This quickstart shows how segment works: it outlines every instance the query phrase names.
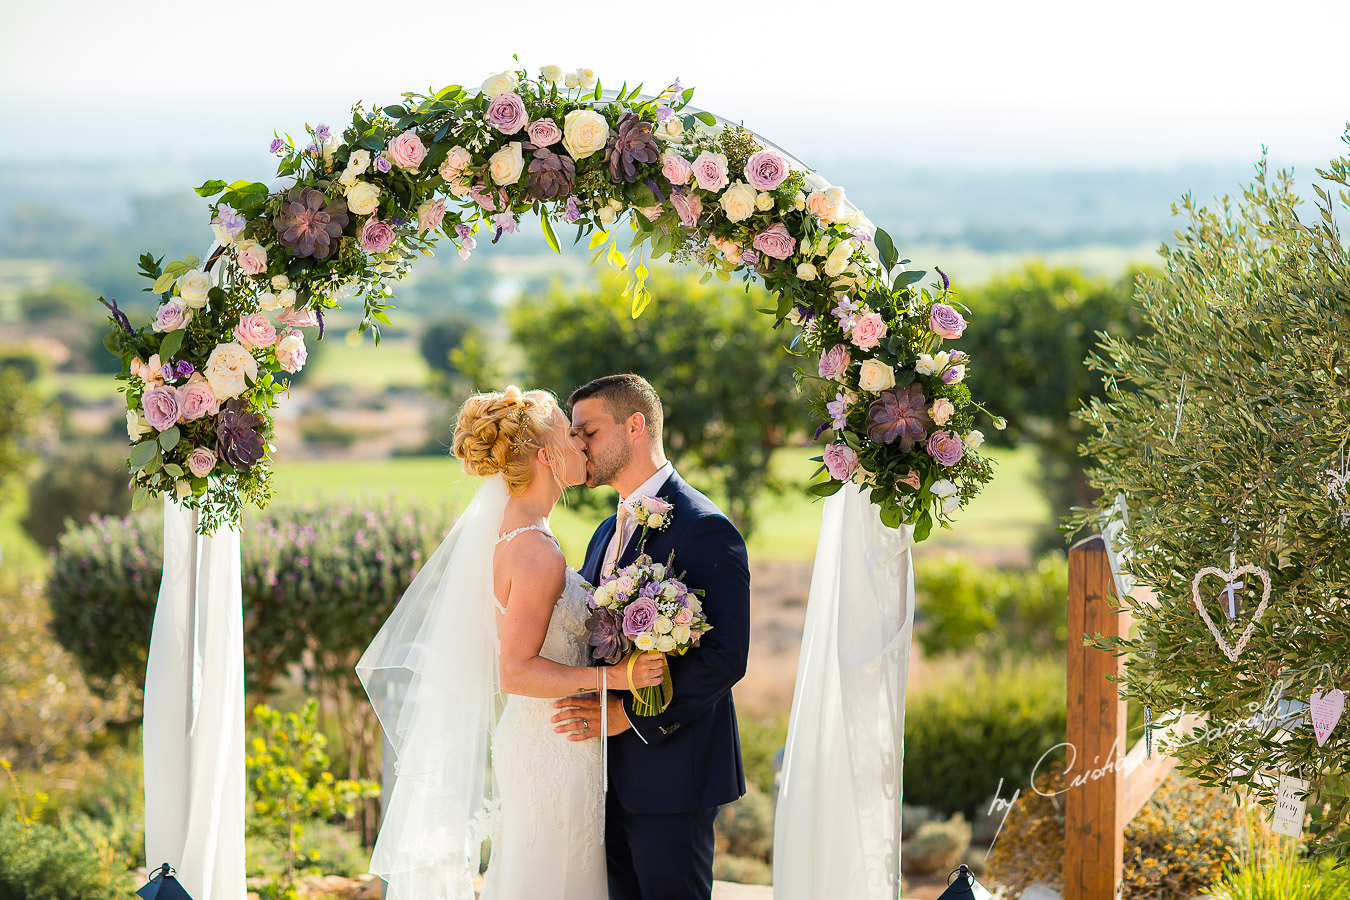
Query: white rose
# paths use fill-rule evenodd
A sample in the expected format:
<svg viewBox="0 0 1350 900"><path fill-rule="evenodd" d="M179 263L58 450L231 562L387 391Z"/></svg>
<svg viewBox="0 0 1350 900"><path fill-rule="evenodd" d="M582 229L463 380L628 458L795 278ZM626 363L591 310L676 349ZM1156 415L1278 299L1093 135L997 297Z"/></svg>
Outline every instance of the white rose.
<svg viewBox="0 0 1350 900"><path fill-rule="evenodd" d="M703 609L701 599L696 595L690 595L687 599L686 604L690 610L693 616L697 618L703 614Z"/></svg>
<svg viewBox="0 0 1350 900"><path fill-rule="evenodd" d="M673 628L670 637L679 645L688 644L691 639L691 628L687 625L678 625Z"/></svg>
<svg viewBox="0 0 1350 900"><path fill-rule="evenodd" d="M281 308L289 308L293 307L298 297L297 292L293 289L288 288L281 291L278 295L278 306Z"/></svg>
<svg viewBox="0 0 1350 900"><path fill-rule="evenodd" d="M841 276L848 266L855 247L852 240L844 240L835 246L827 258L824 266L826 274L832 277Z"/></svg>
<svg viewBox="0 0 1350 900"><path fill-rule="evenodd" d="M235 341L216 345L210 354L203 373L215 394L219 400L226 400L237 396L247 389L247 380L256 378L258 370L257 362L251 352Z"/></svg>
<svg viewBox="0 0 1350 900"><path fill-rule="evenodd" d="M380 189L377 185L369 182L359 181L346 189L345 195L349 210L356 215L368 215L374 212L378 208Z"/></svg>
<svg viewBox="0 0 1350 900"><path fill-rule="evenodd" d="M212 285L210 275L199 268L186 272L178 278L176 283L180 297L189 308L196 309L204 308L208 301L208 293Z"/></svg>
<svg viewBox="0 0 1350 900"><path fill-rule="evenodd" d="M539 69L541 80L548 83L556 84L563 80L563 71L559 65L545 65Z"/></svg>
<svg viewBox="0 0 1350 900"><path fill-rule="evenodd" d="M148 421L136 411L128 409L126 413L126 417L127 431L129 439L134 442L139 440L146 435L154 432L154 429L149 425Z"/></svg>
<svg viewBox="0 0 1350 900"><path fill-rule="evenodd" d="M672 117L665 122L657 125L653 130L653 134L656 138L669 142L680 143L685 130L682 119L678 115Z"/></svg>
<svg viewBox="0 0 1350 900"><path fill-rule="evenodd" d="M236 236L223 226L219 225L212 225L211 227L216 241L222 246L229 246L236 240Z"/></svg>
<svg viewBox="0 0 1350 900"><path fill-rule="evenodd" d="M615 592L615 582L610 582L597 587L594 593L594 600L597 606L602 607L606 607L613 603Z"/></svg>
<svg viewBox="0 0 1350 900"><path fill-rule="evenodd" d="M676 640L669 634L659 636L655 643L655 649L660 652L665 653L673 652L677 646Z"/></svg>
<svg viewBox="0 0 1350 900"><path fill-rule="evenodd" d="M942 513L950 513L954 512L960 508L961 502L959 497L953 496L944 499L941 504Z"/></svg>
<svg viewBox="0 0 1350 900"><path fill-rule="evenodd" d="M609 125L604 116L594 110L579 109L568 112L564 119L563 134L563 145L569 155L577 162L599 151L604 149L609 135Z"/></svg>
<svg viewBox="0 0 1350 900"><path fill-rule="evenodd" d="M616 215L612 207L606 206L600 208L597 214L599 219L602 224L608 225L614 222Z"/></svg>
<svg viewBox="0 0 1350 900"><path fill-rule="evenodd" d="M337 143L335 140L331 140L320 147L320 156L322 163L325 168L331 168L334 160Z"/></svg>
<svg viewBox="0 0 1350 900"><path fill-rule="evenodd" d="M654 529L659 529L663 527L665 523L665 520L662 514L657 513L649 515L647 523L649 528Z"/></svg>
<svg viewBox="0 0 1350 900"><path fill-rule="evenodd" d="M755 205L757 210L762 211L766 211L773 208L775 201L773 195L767 192L760 192L756 197Z"/></svg>
<svg viewBox="0 0 1350 900"><path fill-rule="evenodd" d="M575 72L569 72L564 75L564 86L569 89L578 87L580 83L580 79Z"/></svg>
<svg viewBox="0 0 1350 900"><path fill-rule="evenodd" d="M802 263L797 268L796 272L797 276L800 280L807 281L815 280L818 276L818 271L814 265L810 263Z"/></svg>
<svg viewBox="0 0 1350 900"><path fill-rule="evenodd" d="M269 312L276 311L280 306L277 294L271 291L264 291L257 296L259 307L261 311Z"/></svg>
<svg viewBox="0 0 1350 900"><path fill-rule="evenodd" d="M271 288L276 291L284 290L289 287L289 278L284 274L279 274L271 278Z"/></svg>
<svg viewBox="0 0 1350 900"><path fill-rule="evenodd" d="M652 634L644 632L636 637L633 642L637 649L644 652L648 652L654 650L657 644L656 640Z"/></svg>
<svg viewBox="0 0 1350 900"><path fill-rule="evenodd" d="M667 570L665 564L653 563L650 568L651 568L652 577L659 581L665 578Z"/></svg>
<svg viewBox="0 0 1350 900"><path fill-rule="evenodd" d="M597 82L597 77L595 71L589 68L577 68L576 73L580 86L584 89L589 89L594 88Z"/></svg>
<svg viewBox="0 0 1350 900"><path fill-rule="evenodd" d="M973 430L963 437L963 443L967 449L973 450L981 446L985 439L983 433L978 430Z"/></svg>
<svg viewBox="0 0 1350 900"><path fill-rule="evenodd" d="M522 143L518 141L513 141L504 146L489 158L489 169L492 179L496 184L504 186L514 184L518 181L522 173L524 165Z"/></svg>
<svg viewBox="0 0 1350 900"><path fill-rule="evenodd" d="M735 222L743 221L754 214L756 206L756 192L754 188L744 182L739 181L729 186L719 199L719 202L730 221Z"/></svg>
<svg viewBox="0 0 1350 900"><path fill-rule="evenodd" d="M958 493L958 488L951 480L943 479L936 482L930 487L930 491L937 497L942 498L946 498L954 496Z"/></svg>
<svg viewBox="0 0 1350 900"><path fill-rule="evenodd" d="M519 85L519 80L516 73L508 70L491 75L482 83L482 92L493 97L516 90Z"/></svg>
<svg viewBox="0 0 1350 900"><path fill-rule="evenodd" d="M805 208L806 196L803 192L797 191L794 196L792 209L795 211L800 211Z"/></svg>
<svg viewBox="0 0 1350 900"><path fill-rule="evenodd" d="M828 254L829 248L830 234L827 232L821 234L812 251L812 256L824 256Z"/></svg>
<svg viewBox="0 0 1350 900"><path fill-rule="evenodd" d="M859 371L859 388L875 394L895 386L895 374L893 369L878 359L867 359L862 362Z"/></svg>
<svg viewBox="0 0 1350 900"><path fill-rule="evenodd" d="M675 623L667 616L661 615L657 617L654 627L655 632L663 635L671 633Z"/></svg>
<svg viewBox="0 0 1350 900"><path fill-rule="evenodd" d="M674 584L666 584L661 593L663 598L670 600L673 600L678 594L678 590Z"/></svg>

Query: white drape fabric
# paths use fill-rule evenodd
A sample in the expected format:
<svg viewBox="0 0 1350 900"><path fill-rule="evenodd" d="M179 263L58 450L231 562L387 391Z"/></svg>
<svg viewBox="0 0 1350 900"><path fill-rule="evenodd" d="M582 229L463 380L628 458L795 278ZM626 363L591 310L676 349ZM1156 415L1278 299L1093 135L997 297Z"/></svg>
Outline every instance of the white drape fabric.
<svg viewBox="0 0 1350 900"><path fill-rule="evenodd" d="M849 484L825 501L800 654L776 812L774 854L774 900L817 900L823 896L848 900L892 900L899 897L904 704L914 612L914 588L911 562L912 526L891 529L881 524L877 510L856 485Z"/></svg>
<svg viewBox="0 0 1350 900"><path fill-rule="evenodd" d="M152 871L165 861L175 867L179 882L195 900L245 900L245 745L242 592L239 531L223 529L211 538L197 535L197 512L166 499L164 526L164 569L149 648L144 699L143 755L145 778L145 832L147 865Z"/></svg>
<svg viewBox="0 0 1350 900"><path fill-rule="evenodd" d="M395 757L393 786L385 795L381 826L369 869L388 883L388 900L473 900L482 842L498 825L498 804L490 773L491 735L502 705L498 673L498 645L491 562L508 496L505 480L496 474L486 480L444 541L422 568L355 667L373 706Z"/></svg>

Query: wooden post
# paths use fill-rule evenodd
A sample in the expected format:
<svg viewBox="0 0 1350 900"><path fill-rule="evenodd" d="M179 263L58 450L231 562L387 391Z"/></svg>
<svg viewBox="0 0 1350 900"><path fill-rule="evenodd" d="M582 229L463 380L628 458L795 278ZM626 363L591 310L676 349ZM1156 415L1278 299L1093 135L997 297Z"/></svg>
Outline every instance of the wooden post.
<svg viewBox="0 0 1350 900"><path fill-rule="evenodd" d="M1127 816L1126 779L1120 771L1125 756L1126 706L1118 697L1118 685L1107 677L1123 675L1123 658L1082 645L1083 635L1128 635L1129 613L1111 611L1112 577L1103 539L1098 535L1078 542L1069 550L1069 574L1067 670L1067 758L1070 782L1078 775L1083 781L1065 792L1066 838L1064 858L1065 900L1110 900L1119 896L1123 868L1124 832ZM1109 764L1109 768L1093 779L1089 774Z"/></svg>

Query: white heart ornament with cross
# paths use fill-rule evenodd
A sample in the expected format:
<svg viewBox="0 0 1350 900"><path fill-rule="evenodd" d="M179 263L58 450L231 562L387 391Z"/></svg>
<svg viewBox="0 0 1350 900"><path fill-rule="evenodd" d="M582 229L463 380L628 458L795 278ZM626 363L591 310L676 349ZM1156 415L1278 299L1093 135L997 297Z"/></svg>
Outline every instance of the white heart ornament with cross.
<svg viewBox="0 0 1350 900"><path fill-rule="evenodd" d="M1192 579L1192 600L1200 615L1214 637L1219 647L1230 660L1236 662L1252 635L1268 604L1271 591L1271 583L1268 573L1258 566L1246 565L1239 567L1233 567L1234 560L1230 556L1230 569L1226 571L1213 566L1202 568ZM1250 573L1260 579L1263 587L1261 599L1250 620L1235 645L1229 645L1209 614L1200 596L1200 583L1205 576L1216 576L1223 579L1228 585L1235 584L1244 573Z"/></svg>
<svg viewBox="0 0 1350 900"><path fill-rule="evenodd" d="M1342 715L1345 703L1345 694L1338 688L1325 693L1314 692L1310 698L1311 717L1318 745L1322 747Z"/></svg>

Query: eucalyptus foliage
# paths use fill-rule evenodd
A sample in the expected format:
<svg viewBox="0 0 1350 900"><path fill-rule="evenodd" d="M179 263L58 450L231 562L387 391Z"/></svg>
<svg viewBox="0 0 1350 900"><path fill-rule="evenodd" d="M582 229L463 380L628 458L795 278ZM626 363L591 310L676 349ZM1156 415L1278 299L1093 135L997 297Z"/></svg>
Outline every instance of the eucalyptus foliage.
<svg viewBox="0 0 1350 900"><path fill-rule="evenodd" d="M1350 522L1329 473L1339 472L1350 440L1350 257L1334 216L1350 207L1350 158L1340 158L1317 172L1325 181L1311 215L1302 214L1290 172L1269 173L1263 160L1241 195L1203 206L1186 196L1180 206L1189 223L1161 253L1164 268L1140 277L1136 293L1148 334L1129 341L1102 335L1101 354L1090 361L1107 382L1106 399L1094 401L1082 416L1095 429L1083 448L1098 460L1090 478L1109 503L1120 494L1128 501L1129 570L1156 598L1124 600L1133 611L1138 633L1130 639L1097 639L1096 644L1128 654L1127 693L1152 709L1160 726L1182 711L1207 714L1204 729L1172 747L1186 769L1204 782L1247 792L1270 807L1280 773L1309 779L1314 848L1350 858L1350 718L1319 748L1304 705L1313 691L1350 688ZM1231 560L1269 573L1270 601L1236 662L1224 655L1192 602L1192 580L1205 566L1228 570ZM1231 622L1219 600L1227 578L1204 577L1199 594L1226 643L1236 645L1258 609L1262 584L1258 573L1242 572L1242 605Z"/></svg>

